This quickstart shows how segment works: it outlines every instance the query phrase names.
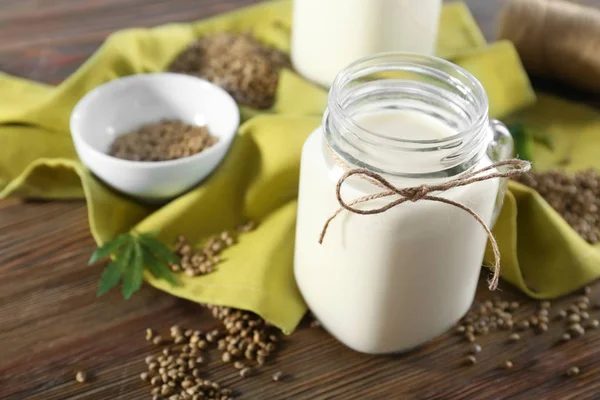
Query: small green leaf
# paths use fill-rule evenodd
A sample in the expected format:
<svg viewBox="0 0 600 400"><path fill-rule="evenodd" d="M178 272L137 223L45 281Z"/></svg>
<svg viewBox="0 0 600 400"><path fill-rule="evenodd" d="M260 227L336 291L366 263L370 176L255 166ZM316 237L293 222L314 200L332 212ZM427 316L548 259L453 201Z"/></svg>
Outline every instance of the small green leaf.
<svg viewBox="0 0 600 400"><path fill-rule="evenodd" d="M534 141L542 145L551 151L554 150L554 145L552 137L547 131L541 129L535 128L536 129L531 128L533 129L527 129L530 130Z"/></svg>
<svg viewBox="0 0 600 400"><path fill-rule="evenodd" d="M120 258L123 267L125 270L129 264L133 255L135 244L133 240L128 242L126 246L118 253L117 258Z"/></svg>
<svg viewBox="0 0 600 400"><path fill-rule="evenodd" d="M173 264L179 264L180 261L176 255L164 244L155 238L147 234L140 234L139 237L141 244L153 254L153 255L158 256Z"/></svg>
<svg viewBox="0 0 600 400"><path fill-rule="evenodd" d="M97 249L92 255L88 263L89 265L93 264L99 260L105 258L109 256L115 252L128 242L129 236L125 234L121 234L111 241L106 243Z"/></svg>
<svg viewBox="0 0 600 400"><path fill-rule="evenodd" d="M120 263L116 260L109 263L109 264L102 273L97 294L97 296L101 296L113 288L117 285L121 277L123 271Z"/></svg>
<svg viewBox="0 0 600 400"><path fill-rule="evenodd" d="M174 286L178 286L179 284L175 278L172 272L166 263L156 258L152 254L148 252L144 252L144 258L145 264L153 276L158 279L163 279L169 282Z"/></svg>
<svg viewBox="0 0 600 400"><path fill-rule="evenodd" d="M129 299L143 285L143 275L145 265L155 277L166 280L174 285L178 283L171 271L167 262L179 264L179 259L169 248L149 233L140 234L130 233L120 235L112 241L107 243L95 251L90 260L90 264L114 254L114 261L107 267L102 276L98 293L100 295L105 293L117 285L122 277L122 293L125 299Z"/></svg>
<svg viewBox="0 0 600 400"><path fill-rule="evenodd" d="M162 271L159 265L159 261L156 260L150 252L146 251L143 252L144 259L144 263L146 267L154 277L158 279L162 279Z"/></svg>
<svg viewBox="0 0 600 400"><path fill-rule="evenodd" d="M143 274L144 266L141 245L135 240L132 247L131 257L130 261L125 267L125 271L123 275L122 291L124 298L128 300L132 295L134 293L140 289L143 281Z"/></svg>

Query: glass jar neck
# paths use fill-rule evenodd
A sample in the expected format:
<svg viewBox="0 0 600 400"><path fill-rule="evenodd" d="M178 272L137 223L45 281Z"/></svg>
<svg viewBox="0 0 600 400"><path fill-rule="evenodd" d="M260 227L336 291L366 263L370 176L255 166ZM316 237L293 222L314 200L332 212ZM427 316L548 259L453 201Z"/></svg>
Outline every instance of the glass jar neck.
<svg viewBox="0 0 600 400"><path fill-rule="evenodd" d="M488 118L488 99L482 86L471 74L456 65L435 57L412 54L394 53L383 53L356 61L338 74L330 90L327 109L323 121L323 130L328 144L336 154L350 164L384 174L414 178L431 178L452 176L464 172L478 163L485 154L492 135ZM391 132L387 129L379 131L362 123L364 116L398 111L421 115L445 126L450 134L438 137L419 136L420 132Z"/></svg>

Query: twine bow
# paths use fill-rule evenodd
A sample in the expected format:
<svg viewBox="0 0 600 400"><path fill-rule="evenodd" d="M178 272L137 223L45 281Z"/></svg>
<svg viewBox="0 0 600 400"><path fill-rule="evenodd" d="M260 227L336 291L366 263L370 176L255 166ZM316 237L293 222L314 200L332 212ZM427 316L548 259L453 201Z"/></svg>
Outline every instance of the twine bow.
<svg viewBox="0 0 600 400"><path fill-rule="evenodd" d="M491 231L477 213L470 208L457 202L442 197L431 195L432 192L443 192L452 188L466 186L474 183L496 178L510 178L521 174L530 170L530 162L516 159L510 159L494 163L488 166L463 175L455 179L436 185L424 185L406 188L397 188L379 174L363 168L348 170L338 181L336 187L336 196L340 207L324 224L319 240L321 245L330 224L344 209L353 213L364 215L379 214L408 201L413 202L425 200L448 204L463 210L468 213L483 227L487 234L491 244L494 256L493 274L488 283L491 291L497 288L500 270L500 252L496 241ZM384 188L383 192L363 196L347 203L341 196L341 189L346 180L355 175L363 178L379 187ZM388 197L398 194L399 198L379 208L361 209L354 207L358 204L381 198ZM497 171L497 167L510 167L504 171ZM495 172L485 174L485 172L495 170Z"/></svg>

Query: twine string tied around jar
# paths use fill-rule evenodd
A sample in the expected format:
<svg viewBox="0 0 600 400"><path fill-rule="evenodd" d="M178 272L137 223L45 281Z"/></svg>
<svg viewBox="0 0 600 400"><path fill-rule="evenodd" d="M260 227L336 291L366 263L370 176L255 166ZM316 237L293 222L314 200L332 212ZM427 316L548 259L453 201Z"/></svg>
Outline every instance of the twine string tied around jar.
<svg viewBox="0 0 600 400"><path fill-rule="evenodd" d="M319 243L322 244L330 223L344 210L357 214L364 215L380 214L406 202L433 201L450 205L463 210L472 216L484 229L489 239L494 256L493 273L488 283L490 291L497 288L500 271L500 252L496 241L490 229L477 213L465 205L443 197L432 195L433 192L443 192L453 188L460 187L495 178L509 178L517 176L530 170L531 166L528 161L516 159L510 159L497 162L485 167L469 172L458 177L442 183L433 185L422 185L414 187L402 188L396 187L381 175L370 170L362 168L349 169L341 176L336 185L336 197L340 206L327 220L324 225L319 238ZM343 185L351 176L356 176L384 189L384 191L360 197L349 202L343 199L341 191ZM400 197L380 207L368 209L362 209L354 206L373 200L396 195ZM507 167L502 171L497 168ZM341 166L347 166L343 162Z"/></svg>

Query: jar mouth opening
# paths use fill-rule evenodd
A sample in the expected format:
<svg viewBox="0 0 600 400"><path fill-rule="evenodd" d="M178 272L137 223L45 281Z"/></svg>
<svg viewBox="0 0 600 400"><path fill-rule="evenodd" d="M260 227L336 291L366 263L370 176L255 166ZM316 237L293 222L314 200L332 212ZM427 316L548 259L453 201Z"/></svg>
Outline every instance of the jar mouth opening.
<svg viewBox="0 0 600 400"><path fill-rule="evenodd" d="M328 105L329 110L325 114L323 123L330 113L334 113L338 116L337 120L349 131L361 133L364 138L382 139L397 146L410 145L420 145L426 147L438 148L442 145L473 135L487 125L489 104L487 95L481 83L470 73L461 67L438 57L414 53L396 52L385 52L362 58L350 64L336 76L330 89ZM423 74L432 79L450 85L456 90L468 98L473 107L473 114L470 123L461 129L457 129L455 134L436 139L417 139L386 135L363 127L347 109L340 99L342 91L348 86L371 74L391 72L395 71Z"/></svg>

